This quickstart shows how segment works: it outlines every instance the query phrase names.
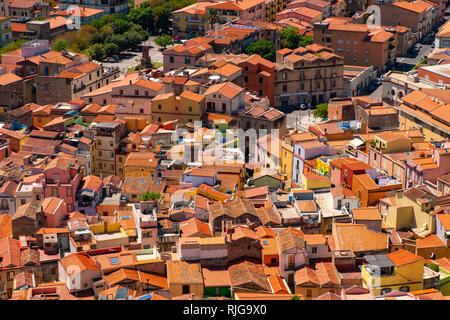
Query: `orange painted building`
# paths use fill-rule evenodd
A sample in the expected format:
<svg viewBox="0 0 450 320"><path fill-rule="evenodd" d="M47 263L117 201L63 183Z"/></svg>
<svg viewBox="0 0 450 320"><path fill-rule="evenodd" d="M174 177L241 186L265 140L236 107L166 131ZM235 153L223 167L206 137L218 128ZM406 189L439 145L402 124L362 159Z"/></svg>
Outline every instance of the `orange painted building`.
<svg viewBox="0 0 450 320"><path fill-rule="evenodd" d="M259 96L264 96L268 98L271 106L274 106L275 80L275 64L263 58L260 55L254 54L248 58L240 63L238 65L242 68L243 74L243 84L247 90L257 92Z"/></svg>

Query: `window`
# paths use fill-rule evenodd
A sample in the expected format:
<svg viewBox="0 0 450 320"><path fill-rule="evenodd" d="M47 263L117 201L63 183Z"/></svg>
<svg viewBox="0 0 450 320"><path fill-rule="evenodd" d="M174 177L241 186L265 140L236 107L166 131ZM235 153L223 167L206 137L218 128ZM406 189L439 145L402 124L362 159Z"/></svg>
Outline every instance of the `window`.
<svg viewBox="0 0 450 320"><path fill-rule="evenodd" d="M317 247L312 247L311 250L312 253L317 253Z"/></svg>
<svg viewBox="0 0 450 320"><path fill-rule="evenodd" d="M146 90L144 94L146 95L144 96L146 96L150 95L149 94L148 90L147 92Z"/></svg>
<svg viewBox="0 0 450 320"><path fill-rule="evenodd" d="M405 292L409 292L410 290L409 286L403 286L399 288L399 290Z"/></svg>
<svg viewBox="0 0 450 320"><path fill-rule="evenodd" d="M189 107L189 112L192 112L192 107Z"/></svg>
<svg viewBox="0 0 450 320"><path fill-rule="evenodd" d="M110 146L113 147L114 143L113 145L113 141L110 141Z"/></svg>
<svg viewBox="0 0 450 320"><path fill-rule="evenodd" d="M384 295L390 293L392 291L391 288L385 288L381 290L381 295Z"/></svg>
<svg viewBox="0 0 450 320"><path fill-rule="evenodd" d="M344 40L338 39L337 42L337 44L343 44L344 42Z"/></svg>
<svg viewBox="0 0 450 320"><path fill-rule="evenodd" d="M52 196L56 197L60 197L59 196L58 188L54 187L53 189L52 187Z"/></svg>
<svg viewBox="0 0 450 320"><path fill-rule="evenodd" d="M67 188L66 190L66 194L68 197L72 196L72 189L71 188Z"/></svg>
<svg viewBox="0 0 450 320"><path fill-rule="evenodd" d="M190 63L191 65L191 62L190 58L186 57L185 60L185 64L189 65Z"/></svg>
<svg viewBox="0 0 450 320"><path fill-rule="evenodd" d="M259 84L263 84L263 78L261 77L259 77Z"/></svg>
<svg viewBox="0 0 450 320"><path fill-rule="evenodd" d="M272 264L276 264L277 260L276 258L271 258L271 262Z"/></svg>
<svg viewBox="0 0 450 320"><path fill-rule="evenodd" d="M7 209L9 208L7 199L2 199L2 209Z"/></svg>
<svg viewBox="0 0 450 320"><path fill-rule="evenodd" d="M174 63L174 57L172 56L171 55L169 59L170 63Z"/></svg>
<svg viewBox="0 0 450 320"><path fill-rule="evenodd" d="M14 279L14 271L11 271L7 272L7 280L10 281Z"/></svg>
<svg viewBox="0 0 450 320"><path fill-rule="evenodd" d="M70 212L68 213L73 212L72 204L68 203L70 204L67 204L67 211Z"/></svg>
<svg viewBox="0 0 450 320"><path fill-rule="evenodd" d="M189 294L190 292L190 286L188 285L183 285L182 288L182 293L185 294Z"/></svg>
<svg viewBox="0 0 450 320"><path fill-rule="evenodd" d="M135 95L139 95L139 90L135 90Z"/></svg>
<svg viewBox="0 0 450 320"><path fill-rule="evenodd" d="M142 114L144 113L144 109L141 108L140 111L141 115Z"/></svg>
<svg viewBox="0 0 450 320"><path fill-rule="evenodd" d="M312 289L307 289L307 297L312 297Z"/></svg>
<svg viewBox="0 0 450 320"><path fill-rule="evenodd" d="M287 74L288 73L284 72L282 77L284 81L285 80L287 79Z"/></svg>
<svg viewBox="0 0 450 320"><path fill-rule="evenodd" d="M248 82L248 76L245 76L244 79L245 82Z"/></svg>
<svg viewBox="0 0 450 320"><path fill-rule="evenodd" d="M119 90L119 94L122 95L123 95L123 90Z"/></svg>
<svg viewBox="0 0 450 320"><path fill-rule="evenodd" d="M159 103L158 108L159 111L160 109L161 111L162 107Z"/></svg>
<svg viewBox="0 0 450 320"><path fill-rule="evenodd" d="M304 85L302 82L300 85L300 89L303 90L304 90Z"/></svg>
<svg viewBox="0 0 450 320"><path fill-rule="evenodd" d="M114 158L114 152L110 152L110 158Z"/></svg>
<svg viewBox="0 0 450 320"><path fill-rule="evenodd" d="M287 92L287 85L283 85L283 92Z"/></svg>

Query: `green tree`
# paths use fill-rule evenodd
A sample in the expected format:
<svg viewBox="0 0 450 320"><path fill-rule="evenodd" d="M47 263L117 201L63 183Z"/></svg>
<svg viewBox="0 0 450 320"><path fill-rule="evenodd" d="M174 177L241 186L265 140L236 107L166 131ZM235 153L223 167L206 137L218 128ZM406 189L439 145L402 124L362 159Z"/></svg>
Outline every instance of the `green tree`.
<svg viewBox="0 0 450 320"><path fill-rule="evenodd" d="M299 43L299 47L305 47L312 44L313 42L313 38L310 36L304 35L303 37L302 35Z"/></svg>
<svg viewBox="0 0 450 320"><path fill-rule="evenodd" d="M276 53L275 45L270 41L262 39L252 43L245 49L245 51L248 55L257 54L266 59L270 61L275 61Z"/></svg>
<svg viewBox="0 0 450 320"><path fill-rule="evenodd" d="M142 195L142 201L147 201L151 200L153 201L161 198L162 197L161 193L148 192L148 191Z"/></svg>
<svg viewBox="0 0 450 320"><path fill-rule="evenodd" d="M202 22L205 23L209 24L211 30L215 28L214 27L215 23L222 24L225 22L225 19L221 16L216 8L210 8L202 17Z"/></svg>
<svg viewBox="0 0 450 320"><path fill-rule="evenodd" d="M140 44L143 40L141 36L138 32L134 31L129 31L124 34L124 37L127 39L129 48L134 49L136 49Z"/></svg>
<svg viewBox="0 0 450 320"><path fill-rule="evenodd" d="M136 8L132 9L131 8L128 18L130 21L138 25L147 30L153 30L155 25L154 12L152 8L151 9L150 4L149 2L145 2L141 4Z"/></svg>
<svg viewBox="0 0 450 320"><path fill-rule="evenodd" d="M63 50L67 50L68 46L68 42L63 39L60 39L54 44L53 49L54 50L60 52Z"/></svg>
<svg viewBox="0 0 450 320"><path fill-rule="evenodd" d="M114 32L110 25L106 25L102 27L99 30L99 32L103 34L106 37L111 35L115 33Z"/></svg>
<svg viewBox="0 0 450 320"><path fill-rule="evenodd" d="M163 34L163 35L156 37L154 41L155 41L155 45L156 44L164 49L169 45L171 45L173 44L173 40L171 36L166 34Z"/></svg>
<svg viewBox="0 0 450 320"><path fill-rule="evenodd" d="M298 295L294 295L291 299L292 300L300 300L300 297Z"/></svg>
<svg viewBox="0 0 450 320"><path fill-rule="evenodd" d="M282 30L280 34L281 42L282 46L286 48L293 49L295 49L299 47L300 39L301 41L301 36L298 32L298 28L294 27L289 27L287 28Z"/></svg>
<svg viewBox="0 0 450 320"><path fill-rule="evenodd" d="M107 43L104 45L105 55L108 57L110 57L114 55L118 55L120 53L120 49L118 45L114 43Z"/></svg>
<svg viewBox="0 0 450 320"><path fill-rule="evenodd" d="M88 53L92 60L102 61L104 58L106 53L104 48L103 45L97 43L92 45L91 45L88 50Z"/></svg>
<svg viewBox="0 0 450 320"><path fill-rule="evenodd" d="M168 32L170 27L171 27L171 23L169 19L171 18L171 12L168 8L158 7L154 9L154 16L155 24L154 28L163 32Z"/></svg>
<svg viewBox="0 0 450 320"><path fill-rule="evenodd" d="M124 35L114 34L110 36L109 36L106 38L105 43L114 43L118 45L120 49L120 51L123 51L129 48L129 43L125 36Z"/></svg>
<svg viewBox="0 0 450 320"><path fill-rule="evenodd" d="M327 118L328 116L328 104L320 104L316 106L316 107L312 112L313 116L317 118Z"/></svg>

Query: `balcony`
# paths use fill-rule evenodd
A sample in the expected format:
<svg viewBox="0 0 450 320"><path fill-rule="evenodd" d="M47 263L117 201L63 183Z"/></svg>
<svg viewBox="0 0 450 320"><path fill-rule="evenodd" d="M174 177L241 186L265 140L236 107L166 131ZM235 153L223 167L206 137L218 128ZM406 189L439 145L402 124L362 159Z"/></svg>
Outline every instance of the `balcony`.
<svg viewBox="0 0 450 320"><path fill-rule="evenodd" d="M73 93L77 93L86 89L87 86L85 84L81 85L81 86L77 88L78 87L74 87L73 92Z"/></svg>

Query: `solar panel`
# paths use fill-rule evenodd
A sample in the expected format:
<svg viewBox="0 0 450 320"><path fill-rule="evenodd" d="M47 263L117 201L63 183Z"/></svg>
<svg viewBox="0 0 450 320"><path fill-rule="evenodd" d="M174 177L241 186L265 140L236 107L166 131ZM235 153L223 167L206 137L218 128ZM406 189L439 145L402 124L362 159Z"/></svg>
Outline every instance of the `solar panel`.
<svg viewBox="0 0 450 320"><path fill-rule="evenodd" d="M118 258L117 257L113 257L109 259L111 264L114 265L116 265L120 263Z"/></svg>
<svg viewBox="0 0 450 320"><path fill-rule="evenodd" d="M269 244L268 243L268 241L264 240L263 243L265 245Z"/></svg>
<svg viewBox="0 0 450 320"><path fill-rule="evenodd" d="M129 215L123 215L125 216L121 216L122 221L123 220L127 220L131 219L131 216Z"/></svg>
<svg viewBox="0 0 450 320"><path fill-rule="evenodd" d="M144 295L138 298L137 300L147 300L152 298L152 294L150 293L145 295Z"/></svg>
<svg viewBox="0 0 450 320"><path fill-rule="evenodd" d="M128 295L128 291L130 291L126 288L119 288L118 290L117 288L116 299L120 299L122 300L127 299Z"/></svg>

